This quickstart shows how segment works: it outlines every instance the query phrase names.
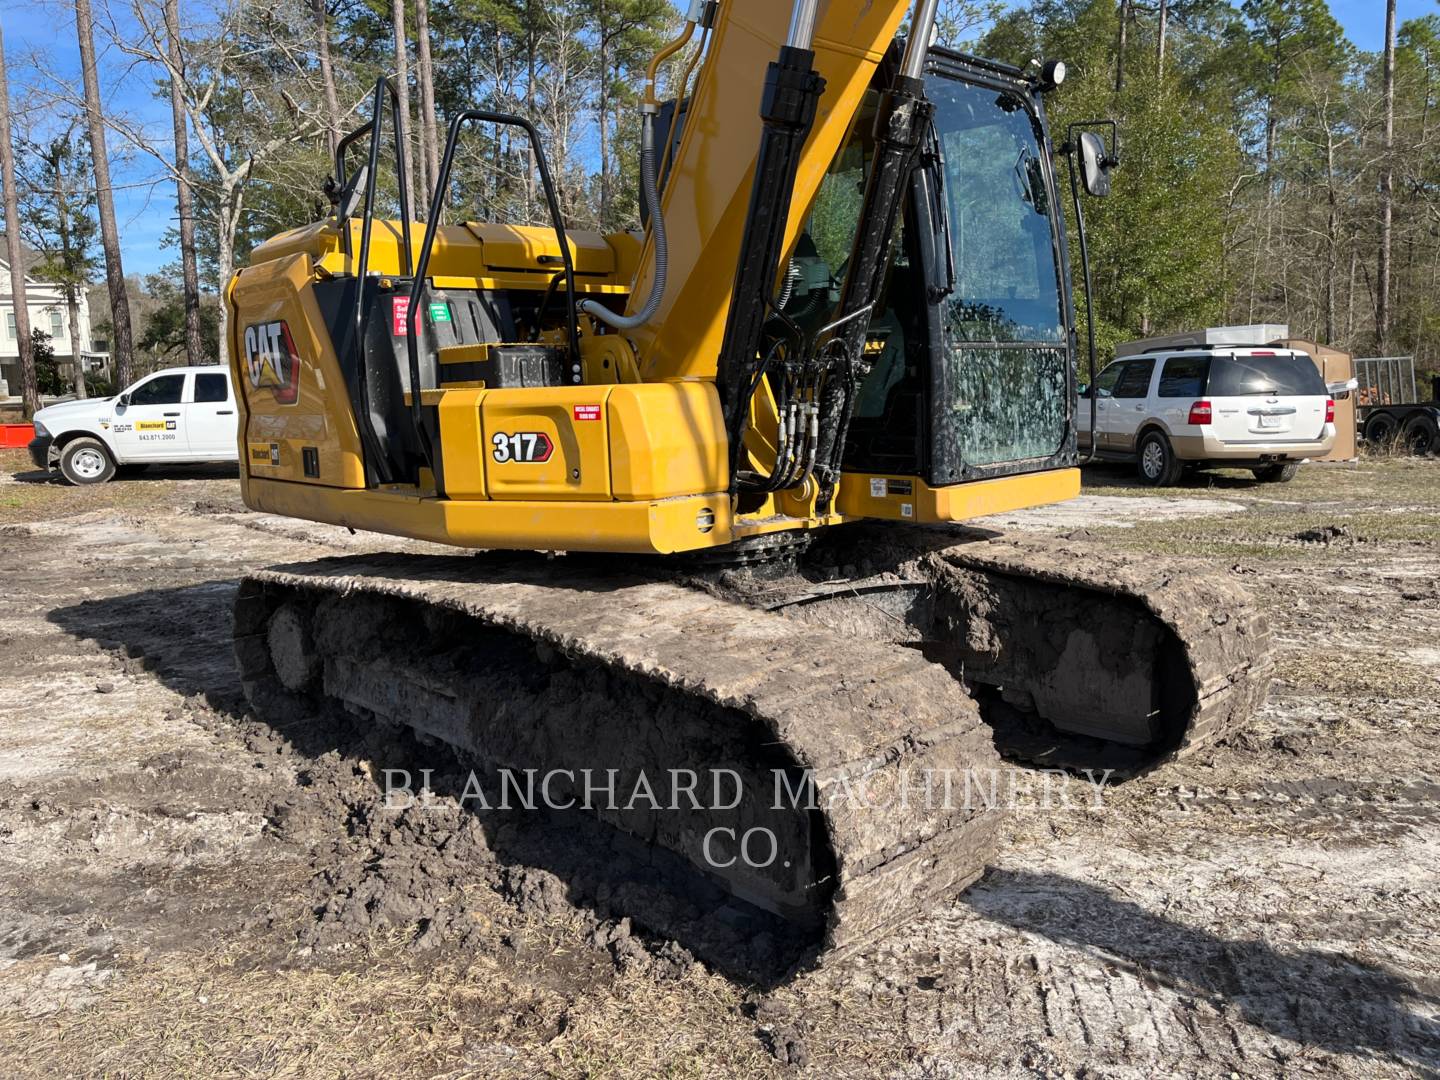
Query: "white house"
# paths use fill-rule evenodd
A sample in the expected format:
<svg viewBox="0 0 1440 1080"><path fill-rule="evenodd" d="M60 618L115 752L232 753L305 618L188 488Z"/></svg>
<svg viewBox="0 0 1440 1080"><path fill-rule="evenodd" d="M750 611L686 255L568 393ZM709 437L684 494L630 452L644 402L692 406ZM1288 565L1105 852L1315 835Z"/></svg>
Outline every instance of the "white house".
<svg viewBox="0 0 1440 1080"><path fill-rule="evenodd" d="M49 334L56 359L60 365L62 378L68 382L72 377L71 363L78 343L82 364L87 372L103 371L108 365L108 355L94 351L92 347L90 310L86 291L82 289L78 298L79 343L71 341L66 298L59 285L39 280L29 272L24 277L31 328ZM0 398L19 395L21 386L15 313L7 246L0 231ZM23 257L28 267L39 264L40 256L24 247Z"/></svg>

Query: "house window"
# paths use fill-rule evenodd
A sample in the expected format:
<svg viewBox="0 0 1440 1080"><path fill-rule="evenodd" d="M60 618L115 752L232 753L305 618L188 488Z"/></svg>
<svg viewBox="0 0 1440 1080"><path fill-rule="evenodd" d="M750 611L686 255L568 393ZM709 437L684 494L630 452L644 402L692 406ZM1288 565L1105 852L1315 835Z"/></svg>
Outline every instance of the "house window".
<svg viewBox="0 0 1440 1080"><path fill-rule="evenodd" d="M16 340L16 322L15 313L12 311L6 313L6 327L7 339L12 341Z"/></svg>
<svg viewBox="0 0 1440 1080"><path fill-rule="evenodd" d="M50 326L50 335L53 341L61 340L64 336L63 324L62 317L59 311L52 310L49 312Z"/></svg>

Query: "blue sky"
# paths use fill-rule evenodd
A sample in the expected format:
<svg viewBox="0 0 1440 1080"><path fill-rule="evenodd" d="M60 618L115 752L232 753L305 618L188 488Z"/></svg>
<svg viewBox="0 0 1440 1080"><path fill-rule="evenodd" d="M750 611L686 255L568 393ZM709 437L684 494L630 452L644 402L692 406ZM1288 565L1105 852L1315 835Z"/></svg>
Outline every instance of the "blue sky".
<svg viewBox="0 0 1440 1080"><path fill-rule="evenodd" d="M11 93L19 99L26 85L47 86L53 78L79 85L79 65L71 5L60 0L6 0L0 19L4 31L6 55L11 71ZM124 149L119 140L112 140L112 176L117 186L116 203L126 272L148 274L177 259L176 253L161 246L163 236L173 226L174 208L173 190L152 161ZM168 102L153 98L154 73L134 69L125 57L110 51L100 55L102 88L108 103L167 139L170 126ZM1356 47L1377 51L1383 43L1384 5L1380 0L1330 0L1331 9ZM1437 0L1398 0L1399 21L1440 12ZM104 48L104 35L97 31L97 47ZM182 0L182 9L193 0Z"/></svg>

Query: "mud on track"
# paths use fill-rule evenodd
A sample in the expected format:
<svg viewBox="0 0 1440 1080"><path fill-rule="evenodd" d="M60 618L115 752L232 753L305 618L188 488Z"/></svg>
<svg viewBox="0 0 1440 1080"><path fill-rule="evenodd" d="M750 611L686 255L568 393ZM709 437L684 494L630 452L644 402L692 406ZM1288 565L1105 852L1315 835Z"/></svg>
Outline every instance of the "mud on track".
<svg viewBox="0 0 1440 1080"><path fill-rule="evenodd" d="M440 767L433 790L445 790L444 753L402 734L334 722L276 730L247 716L228 648L235 578L252 566L397 547L394 541L244 514L228 479L161 478L138 502L125 484L71 515L67 489L24 490L23 506L0 517L7 586L0 636L0 1063L18 1074L505 1075L991 1075L1423 1075L1440 1069L1440 676L1440 544L1390 522L1380 491L1402 484L1417 515L1436 515L1440 468L1421 474L1307 472L1288 489L1223 486L1224 512L1157 523L1120 488L1100 491L1103 514L1053 525L1084 543L1170 551L1176 532L1237 575L1265 602L1279 643L1279 684L1256 723L1208 753L1107 792L1103 809L1022 810L1008 820L997 865L962 897L867 954L765 991L708 970L674 942L614 917L600 882L578 883L518 820L486 819L437 799L429 811L387 812L379 798L383 769ZM1213 491L1189 488L1175 496L1203 508ZM1330 527L1328 543L1294 539ZM0 496L26 483L4 476Z"/></svg>

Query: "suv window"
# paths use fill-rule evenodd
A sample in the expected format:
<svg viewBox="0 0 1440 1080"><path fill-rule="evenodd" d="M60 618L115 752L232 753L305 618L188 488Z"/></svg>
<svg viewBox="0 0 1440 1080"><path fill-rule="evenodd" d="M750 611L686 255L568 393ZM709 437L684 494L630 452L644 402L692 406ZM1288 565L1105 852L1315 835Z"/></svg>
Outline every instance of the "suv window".
<svg viewBox="0 0 1440 1080"><path fill-rule="evenodd" d="M1126 361L1125 369L1118 381L1113 392L1114 398L1143 398L1148 396L1150 383L1155 361L1152 358Z"/></svg>
<svg viewBox="0 0 1440 1080"><path fill-rule="evenodd" d="M1212 364L1209 394L1218 397L1261 395L1292 396L1327 396L1326 385L1314 363L1306 354L1296 355L1246 356L1216 356Z"/></svg>
<svg viewBox="0 0 1440 1080"><path fill-rule="evenodd" d="M226 376L222 374L198 374L196 378L196 387L194 399L195 403L222 402L228 400L228 381Z"/></svg>
<svg viewBox="0 0 1440 1080"><path fill-rule="evenodd" d="M1170 357L1165 361L1158 387L1158 397L1198 398L1204 395L1211 358L1204 356Z"/></svg>
<svg viewBox="0 0 1440 1080"><path fill-rule="evenodd" d="M1125 366L1125 363L1112 363L1100 372L1095 380L1096 397L1112 397L1115 386Z"/></svg>
<svg viewBox="0 0 1440 1080"><path fill-rule="evenodd" d="M183 374L157 376L142 384L130 393L130 405L167 405L180 403L185 378Z"/></svg>

